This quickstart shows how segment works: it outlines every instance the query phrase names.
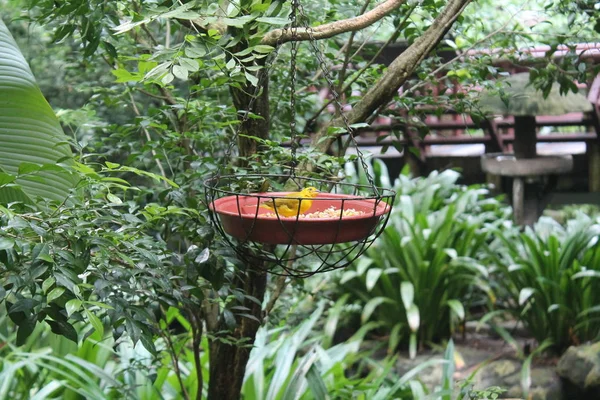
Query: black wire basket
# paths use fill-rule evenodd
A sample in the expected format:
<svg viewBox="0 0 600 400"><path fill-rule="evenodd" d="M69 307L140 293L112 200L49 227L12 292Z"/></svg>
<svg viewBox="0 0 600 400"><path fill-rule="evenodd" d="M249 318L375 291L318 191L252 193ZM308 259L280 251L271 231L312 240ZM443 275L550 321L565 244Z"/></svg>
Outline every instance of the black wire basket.
<svg viewBox="0 0 600 400"><path fill-rule="evenodd" d="M204 181L206 199L212 223L242 260L254 266L261 266L273 273L303 277L347 266L359 257L382 232L388 220L395 196L395 191L372 186L301 176L248 174L216 176ZM291 215L279 210L282 201L291 203L298 210ZM302 197L297 191L308 187L315 188L319 193L310 198ZM265 182L269 182L275 191L264 192ZM294 190L285 190L292 185Z"/></svg>

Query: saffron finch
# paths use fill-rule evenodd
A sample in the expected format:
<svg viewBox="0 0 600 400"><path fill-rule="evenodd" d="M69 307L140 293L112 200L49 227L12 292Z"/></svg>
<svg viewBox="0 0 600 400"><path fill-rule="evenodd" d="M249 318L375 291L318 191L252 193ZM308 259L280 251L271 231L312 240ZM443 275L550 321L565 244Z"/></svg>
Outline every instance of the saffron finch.
<svg viewBox="0 0 600 400"><path fill-rule="evenodd" d="M305 213L307 211L311 208L313 202L312 198L316 197L319 193L317 189L313 187L307 187L298 192L293 192L288 194L284 197L268 200L261 203L261 207L274 211L276 209L278 216L290 217Z"/></svg>

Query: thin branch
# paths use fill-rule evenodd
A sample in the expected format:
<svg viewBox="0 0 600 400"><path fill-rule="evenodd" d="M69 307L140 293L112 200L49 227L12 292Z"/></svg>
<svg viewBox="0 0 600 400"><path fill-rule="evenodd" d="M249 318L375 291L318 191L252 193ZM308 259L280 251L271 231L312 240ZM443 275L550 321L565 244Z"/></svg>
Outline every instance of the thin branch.
<svg viewBox="0 0 600 400"><path fill-rule="evenodd" d="M143 89L135 89L139 92L149 97L161 100L169 101L170 99L170 98L152 93Z"/></svg>
<svg viewBox="0 0 600 400"><path fill-rule="evenodd" d="M166 333L159 329L161 335L165 341L169 350L172 359L173 367L176 376L181 389L181 394L185 400L191 400L185 386L181 375L181 371L179 367L179 359L173 343L170 336L168 332Z"/></svg>
<svg viewBox="0 0 600 400"><path fill-rule="evenodd" d="M288 282L286 275L278 276L275 289L267 305L266 306L263 314L266 319L271 312L274 307L276 302L284 291L287 286ZM287 264L287 268L290 269L294 263L294 259L297 249L297 244L293 244L289 249L291 257Z"/></svg>
<svg viewBox="0 0 600 400"><path fill-rule="evenodd" d="M397 34L401 31L403 26L406 22L416 7L417 3L415 3L408 11L408 12L392 34L384 44L379 49L363 68L353 74L353 78L338 92L343 93L350 89L352 84L358 80L390 44L397 39ZM305 125L305 133L307 127L311 126L327 107L335 101L333 98L328 101L316 112L314 116L309 119ZM354 54L356 55L359 50Z"/></svg>
<svg viewBox="0 0 600 400"><path fill-rule="evenodd" d="M502 31L513 19L517 13L514 13L501 27L493 31L467 48L460 54L455 57L437 68L430 73L431 76L434 76L444 70L450 65L462 58L469 55L467 53L482 43L483 43ZM403 97L417 89L427 84L427 81L421 81L408 89L398 97Z"/></svg>
<svg viewBox="0 0 600 400"><path fill-rule="evenodd" d="M157 154L155 150L151 148L151 152L158 168L162 176L166 179L168 179L163 166L159 159L157 158ZM130 91L129 95L134 113L139 117L141 116L134 99ZM148 142L152 141L149 131L142 125L141 128ZM169 188L168 182L163 181L163 185L167 188Z"/></svg>
<svg viewBox="0 0 600 400"><path fill-rule="evenodd" d="M339 75L339 81L338 92L343 96L342 86L346 77L346 73L351 56L352 44L353 44L356 31L352 31L352 32L347 43L346 48L344 60ZM370 3L370 0L367 0L361 9L359 14L364 14L366 10ZM339 111L342 112L342 110Z"/></svg>
<svg viewBox="0 0 600 400"><path fill-rule="evenodd" d="M344 20L340 20L308 29L298 29L298 31L293 33L288 29L276 29L266 34L260 44L273 45L286 43L292 41L305 41L313 39L326 39L343 33L357 31L365 28L380 20L393 11L399 8L406 0L386 0L371 10L361 15Z"/></svg>
<svg viewBox="0 0 600 400"><path fill-rule="evenodd" d="M204 385L203 378L202 366L200 357L201 345L203 329L203 321L201 316L202 310L200 309L197 315L194 309L189 309L190 318L192 323L192 349L194 358L194 362L196 367L197 389L196 400L202 400L203 383Z"/></svg>
<svg viewBox="0 0 600 400"><path fill-rule="evenodd" d="M171 28L170 19L166 19L166 24L165 43L165 48L168 49L170 48L171 40Z"/></svg>
<svg viewBox="0 0 600 400"><path fill-rule="evenodd" d="M471 0L449 0L432 23L420 37L391 63L387 70L374 86L370 88L345 116L345 120L350 124L366 121L382 104L386 104L396 95L398 90L407 80L426 56L441 40ZM338 135L328 135L328 129L330 125L341 126L342 122L339 117L330 124L321 128L317 134L313 136L311 143L316 150L325 152L336 139ZM302 166L308 168L312 166Z"/></svg>
<svg viewBox="0 0 600 400"><path fill-rule="evenodd" d="M276 284L275 288L269 300L269 301L265 307L264 314L265 318L267 318L271 312L274 307L276 302L284 291L287 286L287 275L281 275L277 277Z"/></svg>
<svg viewBox="0 0 600 400"><path fill-rule="evenodd" d="M142 29L148 36L153 47L158 45L158 43L154 37L148 29L146 25L147 24L142 24L141 27ZM138 41L142 40L142 39L138 37L134 38L139 40Z"/></svg>

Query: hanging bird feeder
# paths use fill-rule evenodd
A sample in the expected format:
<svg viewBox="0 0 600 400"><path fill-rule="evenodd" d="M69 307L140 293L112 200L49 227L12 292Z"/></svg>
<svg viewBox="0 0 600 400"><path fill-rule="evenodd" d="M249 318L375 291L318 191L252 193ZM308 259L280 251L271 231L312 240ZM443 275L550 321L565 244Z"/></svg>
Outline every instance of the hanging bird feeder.
<svg viewBox="0 0 600 400"><path fill-rule="evenodd" d="M364 170L368 183L362 185L312 177L296 175L296 149L298 145L295 126L295 84L297 43L292 40L291 67L291 159L289 175L258 174L222 175L218 172L212 177L204 181L206 198L212 223L230 245L242 259L254 265L262 265L273 273L304 277L346 266L363 254L383 230L388 220L395 196L392 190L376 187L363 156L355 141L353 131L345 116L341 116L350 139L357 148L358 161ZM338 107L342 108L325 63L312 36L310 42L315 52ZM302 7L294 0L292 4L291 23L292 35L297 31L296 14ZM259 191L264 182L269 182L282 191ZM286 191L284 187L294 187L295 191ZM310 34L310 28L306 22L305 27ZM249 117L246 112L243 122Z"/></svg>
<svg viewBox="0 0 600 400"><path fill-rule="evenodd" d="M375 232L382 217L390 211L391 206L380 196L324 192L320 192L312 199L289 197L294 193L284 192L258 193L245 195L219 190L224 196L214 200L210 205L211 210L219 214L223 232L242 242L248 241L269 244L323 245L363 240ZM275 203L282 198L294 200L300 205L304 202L311 201L310 206L306 212L291 216L284 216L261 205L265 203ZM345 183L336 183L334 189L354 193L367 192L369 187L365 185L356 185ZM330 187L331 181L310 179L296 177L297 180L308 180L307 185ZM240 178L235 176L223 176L219 178L221 184ZM266 175L255 175L244 179L263 179ZM286 179L281 175L271 175L270 179Z"/></svg>

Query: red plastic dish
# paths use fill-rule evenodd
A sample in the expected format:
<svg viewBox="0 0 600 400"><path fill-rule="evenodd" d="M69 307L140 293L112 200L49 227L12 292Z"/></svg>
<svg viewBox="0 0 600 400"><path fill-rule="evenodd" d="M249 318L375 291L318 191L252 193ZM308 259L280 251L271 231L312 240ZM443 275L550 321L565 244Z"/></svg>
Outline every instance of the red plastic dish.
<svg viewBox="0 0 600 400"><path fill-rule="evenodd" d="M220 216L222 227L226 233L242 241L248 241L269 244L284 244L317 245L340 243L362 240L373 234L381 218L392 209L385 201L340 194L321 193L316 197L312 199L313 203L307 214L326 210L332 206L337 210L344 210L353 209L364 214L359 215L327 218L275 217L273 211L258 206L259 202L264 201L272 197L282 197L289 193L283 192L276 193L264 193L249 195L236 195L224 197L216 200L209 207Z"/></svg>

